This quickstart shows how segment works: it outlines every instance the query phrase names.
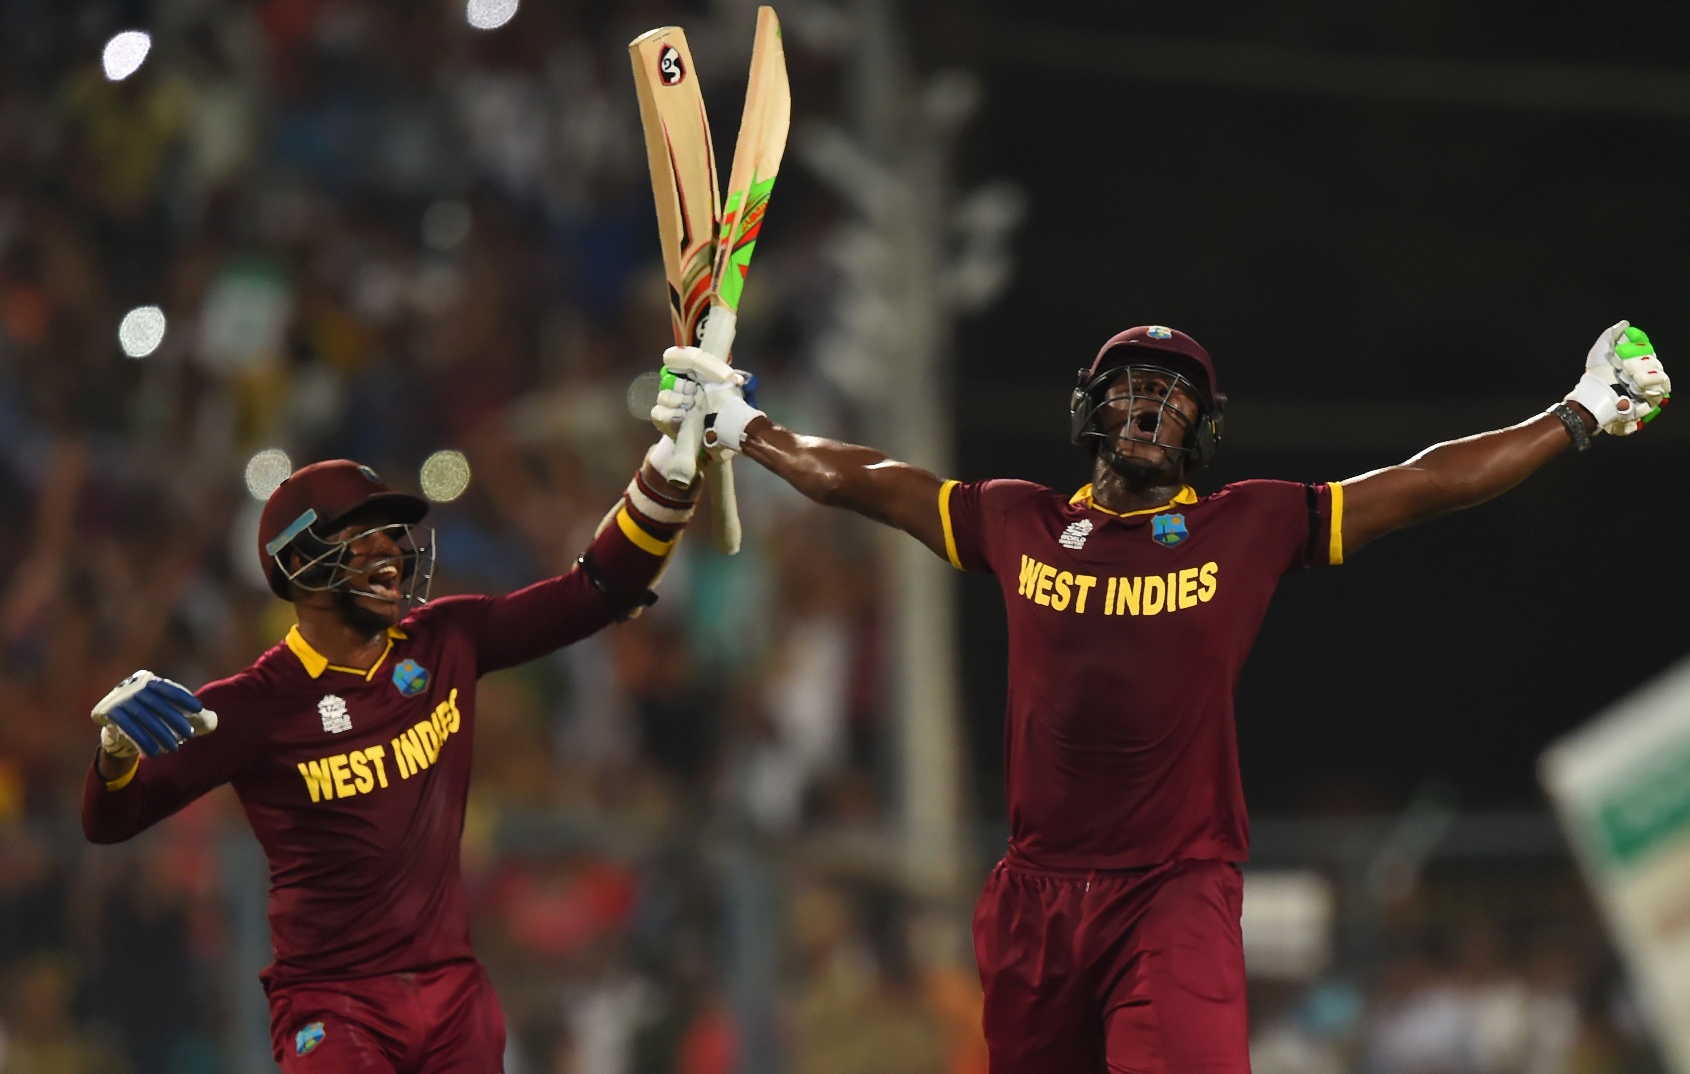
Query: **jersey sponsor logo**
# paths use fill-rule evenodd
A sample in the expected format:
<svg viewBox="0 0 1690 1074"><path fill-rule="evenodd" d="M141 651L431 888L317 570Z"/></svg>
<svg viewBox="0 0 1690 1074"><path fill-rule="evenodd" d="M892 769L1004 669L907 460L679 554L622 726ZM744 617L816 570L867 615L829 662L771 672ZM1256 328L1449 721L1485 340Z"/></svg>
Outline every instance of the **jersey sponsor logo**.
<svg viewBox="0 0 1690 1074"><path fill-rule="evenodd" d="M1150 616L1187 609L1212 600L1218 589L1218 563L1211 561L1199 567L1186 568L1163 575L1099 577L1071 572L1023 555L1017 594L1054 611L1088 614L1091 609L1101 608L1101 614L1109 616ZM1093 597L1093 590L1101 589L1101 601Z"/></svg>
<svg viewBox="0 0 1690 1074"><path fill-rule="evenodd" d="M331 694L323 697L318 703L317 708L321 717L323 730L330 733L340 733L351 730L352 726L346 702L339 696Z"/></svg>
<svg viewBox="0 0 1690 1074"><path fill-rule="evenodd" d="M429 716L393 738L387 746L372 744L359 749L301 762L297 766L313 803L331 801L357 796L391 786L387 760L392 759L400 780L408 779L436 763L448 738L462 728L462 715L456 704L458 691L454 688Z"/></svg>
<svg viewBox="0 0 1690 1074"><path fill-rule="evenodd" d="M303 1056L309 1053L319 1046L326 1037L324 1025L320 1020L303 1026L295 1034L295 1046L296 1056Z"/></svg>
<svg viewBox="0 0 1690 1074"><path fill-rule="evenodd" d="M1058 539L1058 543L1063 547L1072 550L1079 550L1083 548L1093 528L1093 523L1087 519L1082 519L1068 525Z"/></svg>
<svg viewBox="0 0 1690 1074"><path fill-rule="evenodd" d="M1148 327L1147 334L1153 338L1163 340L1171 338L1172 332L1169 328L1159 325L1153 325Z"/></svg>
<svg viewBox="0 0 1690 1074"><path fill-rule="evenodd" d="M1172 513L1153 515L1151 530L1152 539L1165 547L1172 547L1180 543L1189 535L1183 514Z"/></svg>
<svg viewBox="0 0 1690 1074"><path fill-rule="evenodd" d="M392 682L403 696L412 697L426 690L430 681L430 673L413 659L406 659L396 666L392 674Z"/></svg>

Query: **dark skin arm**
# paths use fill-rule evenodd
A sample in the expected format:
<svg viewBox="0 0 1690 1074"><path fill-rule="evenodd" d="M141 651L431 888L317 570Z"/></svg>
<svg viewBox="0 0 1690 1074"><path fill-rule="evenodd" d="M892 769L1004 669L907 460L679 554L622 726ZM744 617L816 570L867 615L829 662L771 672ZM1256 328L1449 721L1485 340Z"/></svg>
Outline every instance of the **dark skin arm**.
<svg viewBox="0 0 1690 1074"><path fill-rule="evenodd" d="M1547 413L1512 427L1434 446L1400 465L1384 468L1344 482L1343 540L1346 553L1363 546L1385 533L1493 498L1517 484L1571 445L1567 431L1558 418ZM942 523L937 508L940 479L927 471L892 460L877 450L816 437L802 436L759 416L747 428L741 452L785 480L806 497L824 505L844 508L907 532L941 557L946 557ZM1571 404L1592 433L1596 421L1577 404ZM1165 503L1167 489L1157 488L1149 499ZM1098 484L1099 502L1108 494L1103 484ZM1125 501L1113 510L1138 506Z"/></svg>
<svg viewBox="0 0 1690 1074"><path fill-rule="evenodd" d="M1343 482L1344 494L1342 537L1346 554L1387 533L1459 509L1474 506L1509 490L1572 444L1568 432L1559 418L1547 413L1511 427L1436 445L1399 465L1383 468ZM1569 404L1582 419L1588 432L1595 433L1596 423L1592 416L1577 404Z"/></svg>
<svg viewBox="0 0 1690 1074"><path fill-rule="evenodd" d="M806 497L825 506L840 507L909 533L942 558L947 556L938 503L941 480L928 471L892 460L876 449L797 434L760 416L748 425L740 452L780 477Z"/></svg>

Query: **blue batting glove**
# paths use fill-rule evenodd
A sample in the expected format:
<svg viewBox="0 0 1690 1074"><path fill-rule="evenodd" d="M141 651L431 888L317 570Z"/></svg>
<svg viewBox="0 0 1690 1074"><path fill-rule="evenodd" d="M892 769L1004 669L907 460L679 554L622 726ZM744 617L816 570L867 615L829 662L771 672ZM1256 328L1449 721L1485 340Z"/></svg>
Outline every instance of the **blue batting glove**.
<svg viewBox="0 0 1690 1074"><path fill-rule="evenodd" d="M215 730L218 717L180 684L141 669L125 679L94 706L90 717L102 727L101 740L103 749L116 758L134 757L140 752L152 757L176 750L188 739Z"/></svg>

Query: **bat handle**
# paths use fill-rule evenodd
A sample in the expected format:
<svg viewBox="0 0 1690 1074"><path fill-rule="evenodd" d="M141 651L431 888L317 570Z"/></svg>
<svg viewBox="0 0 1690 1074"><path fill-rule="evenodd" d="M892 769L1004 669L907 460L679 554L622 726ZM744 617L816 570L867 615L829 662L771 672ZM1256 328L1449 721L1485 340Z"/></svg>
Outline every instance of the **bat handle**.
<svg viewBox="0 0 1690 1074"><path fill-rule="evenodd" d="M684 487L691 485L697 474L697 461L702 445L704 415L702 407L696 407L687 413L675 437L676 446L663 473L664 478L672 484Z"/></svg>
<svg viewBox="0 0 1690 1074"><path fill-rule="evenodd" d="M712 458L708 461L709 485L712 502L715 541L719 550L725 555L734 555L740 550L742 531L738 510L734 476L731 457L718 459Z"/></svg>

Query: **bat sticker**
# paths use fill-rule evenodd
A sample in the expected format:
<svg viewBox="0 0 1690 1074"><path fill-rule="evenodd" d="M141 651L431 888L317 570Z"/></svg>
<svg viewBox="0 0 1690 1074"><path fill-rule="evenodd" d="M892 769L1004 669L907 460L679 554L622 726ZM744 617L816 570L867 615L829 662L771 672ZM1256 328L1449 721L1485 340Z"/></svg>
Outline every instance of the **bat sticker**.
<svg viewBox="0 0 1690 1074"><path fill-rule="evenodd" d="M687 73L679 51L673 45L665 45L660 52L658 60L659 80L665 86L674 86L683 81Z"/></svg>

